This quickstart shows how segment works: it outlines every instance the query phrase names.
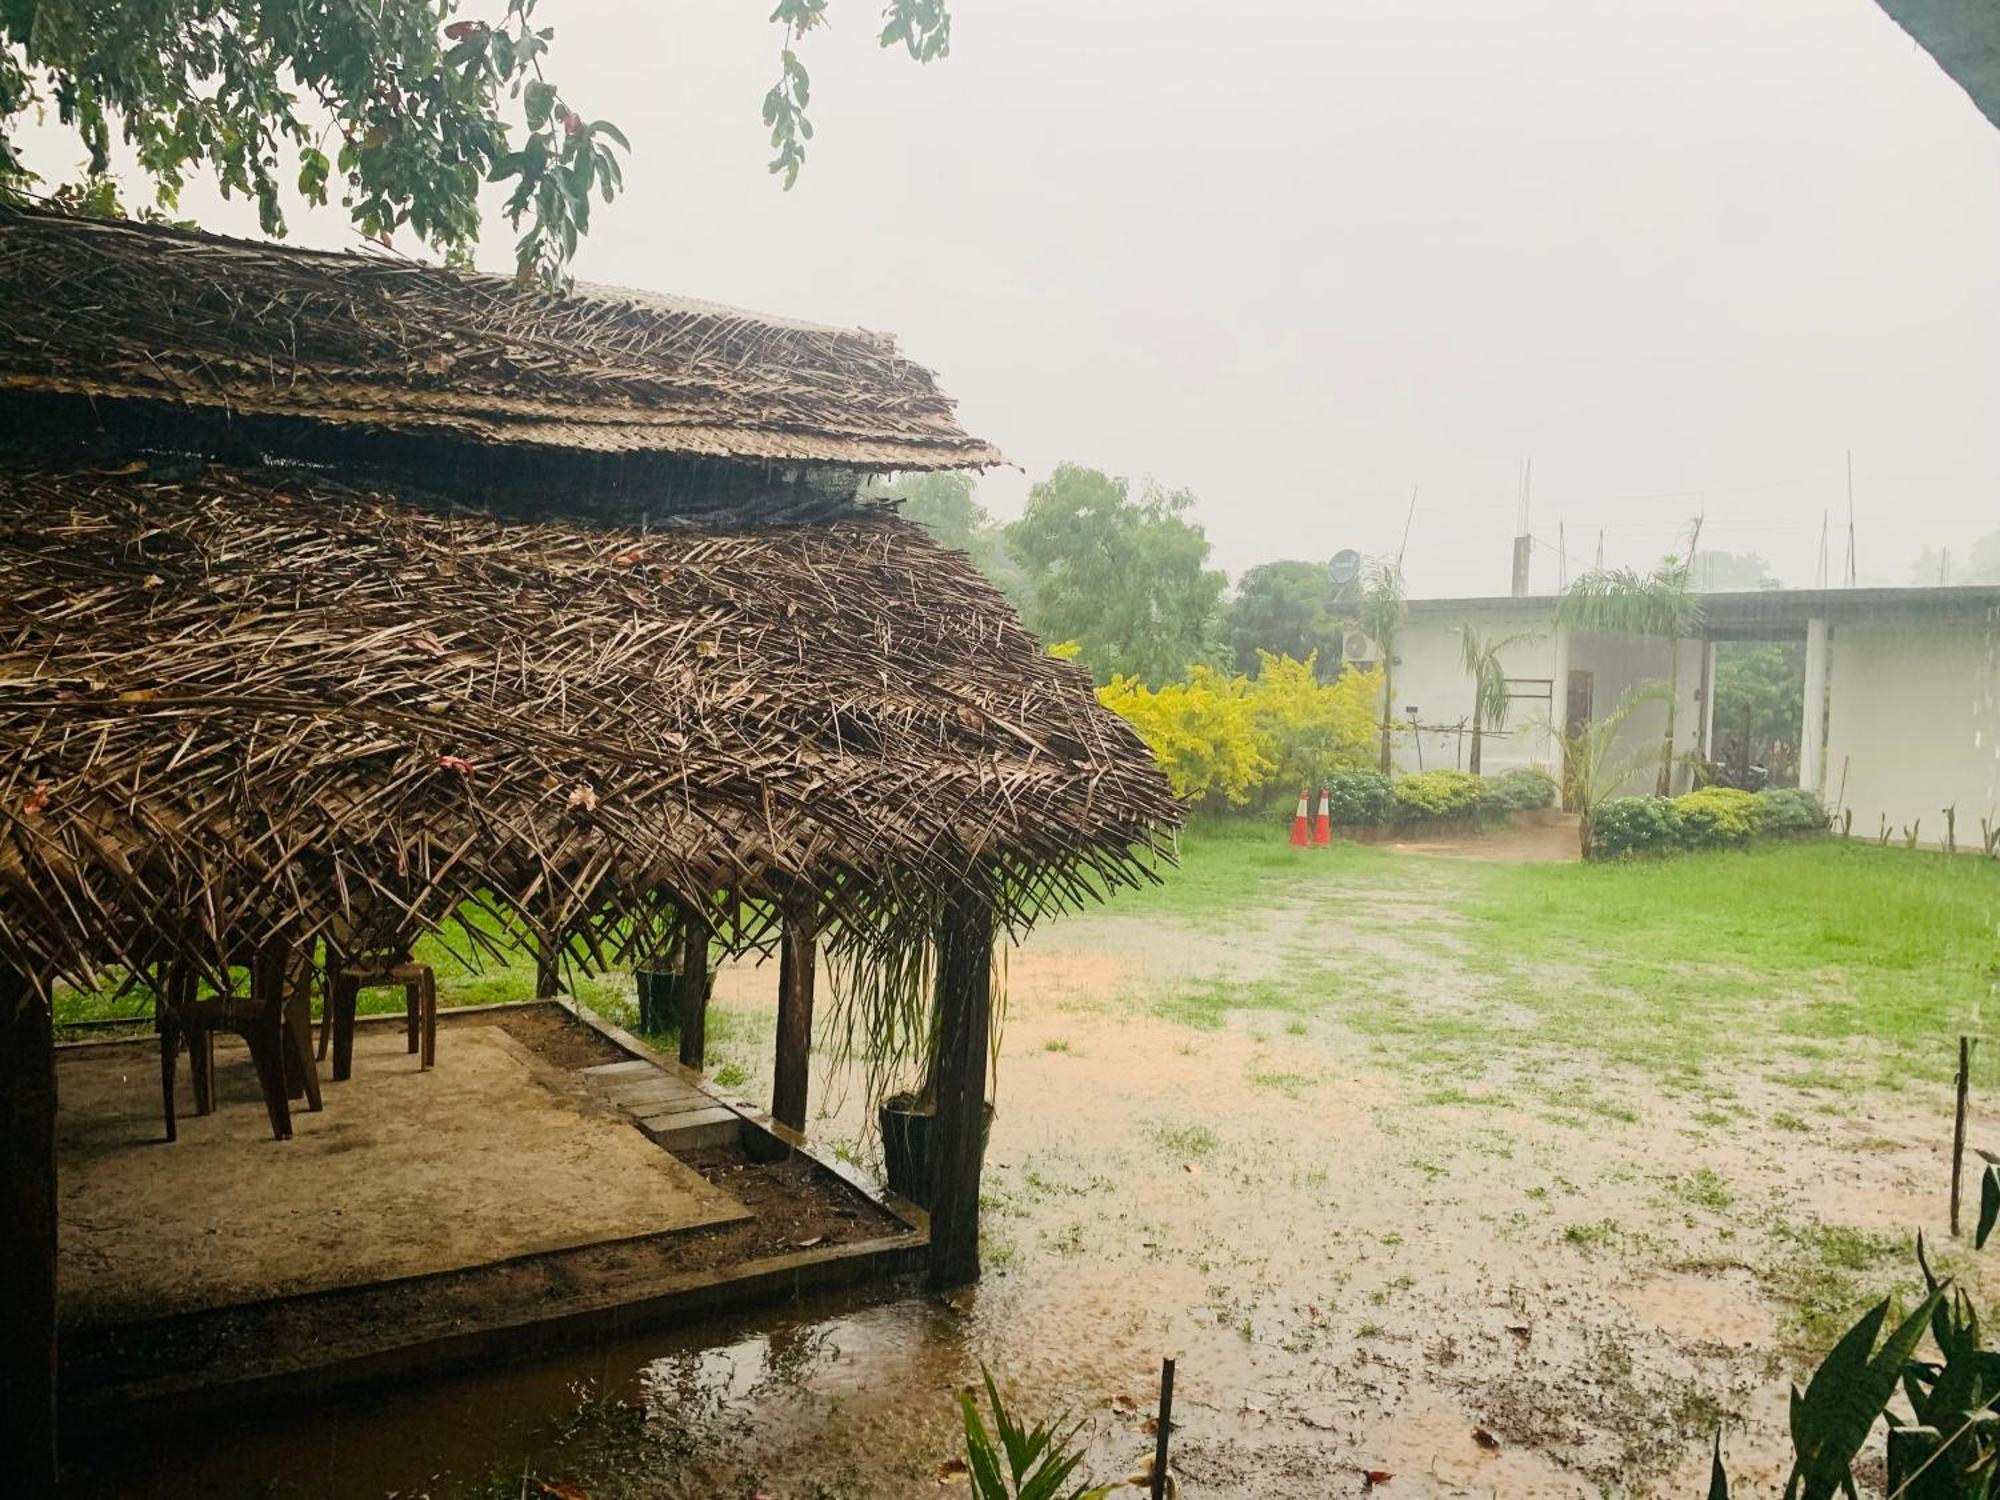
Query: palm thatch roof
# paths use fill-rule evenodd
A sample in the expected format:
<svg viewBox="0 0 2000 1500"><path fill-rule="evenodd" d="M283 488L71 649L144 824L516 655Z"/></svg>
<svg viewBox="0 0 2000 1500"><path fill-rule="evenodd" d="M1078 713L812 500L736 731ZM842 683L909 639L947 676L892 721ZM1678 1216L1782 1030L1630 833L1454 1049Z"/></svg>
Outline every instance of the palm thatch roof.
<svg viewBox="0 0 2000 1500"><path fill-rule="evenodd" d="M888 513L857 513L829 524L656 530L439 512L300 468L184 467L135 459L105 471L18 455L0 459L0 960L45 979L187 952L222 957L279 934L381 938L445 924L469 901L502 908L551 945L600 933L725 890L747 932L762 902L810 897L836 942L879 943L970 881L1013 923L1148 875L1146 846L1176 810L1138 740L1097 704L1084 672L1047 656L969 562Z"/></svg>
<svg viewBox="0 0 2000 1500"><path fill-rule="evenodd" d="M562 300L499 278L430 267L384 255L320 253L130 222L93 220L0 205L0 393L88 398L98 418L118 404L246 424L311 423L324 441L329 431L443 438L492 447L876 470L958 468L1005 462L997 450L965 433L929 371L901 357L889 336L785 320L646 293L591 287Z"/></svg>

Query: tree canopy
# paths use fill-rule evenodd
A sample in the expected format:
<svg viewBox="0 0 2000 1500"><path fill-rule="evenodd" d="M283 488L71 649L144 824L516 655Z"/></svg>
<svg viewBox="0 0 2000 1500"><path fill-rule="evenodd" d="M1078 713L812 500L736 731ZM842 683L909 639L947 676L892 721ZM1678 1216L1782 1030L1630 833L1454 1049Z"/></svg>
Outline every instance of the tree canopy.
<svg viewBox="0 0 2000 1500"><path fill-rule="evenodd" d="M88 212L120 212L112 159L114 137L128 145L160 208L171 214L190 175L213 174L225 194L253 197L266 235L284 235L286 185L310 206L336 196L361 232L385 243L401 229L453 260L468 260L480 232L482 186L509 185L504 211L520 234L515 253L520 277L560 288L596 198L609 203L621 186L626 138L613 123L588 118L544 71L555 30L536 21L537 0L507 0L499 20L453 19L457 0L335 0L290 6L262 0L136 0L107 7L89 0L0 0L0 196L47 190L61 203ZM771 170L794 182L810 138L809 77L794 48L797 40L825 23L827 0L782 0L770 18L784 31L779 77L763 106L776 155ZM887 0L879 40L925 62L948 53L951 20L945 0ZM19 126L50 113L81 140L87 163L77 181L45 185L20 153Z"/></svg>
<svg viewBox="0 0 2000 1500"><path fill-rule="evenodd" d="M1119 673L1156 683L1177 680L1192 666L1217 657L1224 574L1206 566L1211 547L1202 528L1187 518L1196 498L1188 491L1167 491L1149 483L1136 500L1126 480L1067 462L1031 490L1024 515L1007 530L1011 550L1025 572L1030 594L1024 604L1028 622L1046 642L1078 642L1081 660L1101 682Z"/></svg>
<svg viewBox="0 0 2000 1500"><path fill-rule="evenodd" d="M1299 560L1281 560L1253 566L1241 576L1227 610L1225 632L1238 672L1256 671L1262 651L1303 661L1316 656L1322 677L1338 675L1342 659L1342 640L1353 610L1341 608L1324 564Z"/></svg>

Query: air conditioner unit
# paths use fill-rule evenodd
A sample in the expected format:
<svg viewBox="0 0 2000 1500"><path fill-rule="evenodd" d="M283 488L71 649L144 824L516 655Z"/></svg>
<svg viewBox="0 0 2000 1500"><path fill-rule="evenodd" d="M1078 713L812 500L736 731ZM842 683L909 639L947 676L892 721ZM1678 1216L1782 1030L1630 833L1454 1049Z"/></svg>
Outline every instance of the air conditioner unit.
<svg viewBox="0 0 2000 1500"><path fill-rule="evenodd" d="M1366 632L1350 629L1344 633L1342 645L1342 657L1345 664L1361 669L1370 668L1380 660L1380 650L1375 641Z"/></svg>

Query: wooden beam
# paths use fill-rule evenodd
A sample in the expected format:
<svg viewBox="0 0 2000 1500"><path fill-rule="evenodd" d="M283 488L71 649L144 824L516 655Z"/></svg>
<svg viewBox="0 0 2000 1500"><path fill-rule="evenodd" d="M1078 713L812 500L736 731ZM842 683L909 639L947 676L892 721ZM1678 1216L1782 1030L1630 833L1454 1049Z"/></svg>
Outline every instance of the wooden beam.
<svg viewBox="0 0 2000 1500"><path fill-rule="evenodd" d="M55 1138L55 1077L52 1016L49 1004L31 992L23 974L0 964L0 1269L7 1312L0 1322L0 1431L4 1431L10 1486L26 1494L53 1494L56 1478L56 1290L57 1212Z"/></svg>
<svg viewBox="0 0 2000 1500"><path fill-rule="evenodd" d="M816 964L816 923L811 905L802 902L787 907L784 917L781 948L775 1074L772 1116L780 1122L803 1133L806 1123Z"/></svg>
<svg viewBox="0 0 2000 1500"><path fill-rule="evenodd" d="M682 978L677 990L677 1004L679 1011L679 1059L684 1066L699 1070L704 1067L706 1009L709 996L708 963L711 926L704 913L687 907L684 918L684 942Z"/></svg>
<svg viewBox="0 0 2000 1500"><path fill-rule="evenodd" d="M978 1280L978 1200L986 1132L985 1105L991 1002L992 912L983 895L969 888L957 892L948 903L940 935L939 1015L940 1027L935 1119L932 1137L929 1285L938 1291Z"/></svg>

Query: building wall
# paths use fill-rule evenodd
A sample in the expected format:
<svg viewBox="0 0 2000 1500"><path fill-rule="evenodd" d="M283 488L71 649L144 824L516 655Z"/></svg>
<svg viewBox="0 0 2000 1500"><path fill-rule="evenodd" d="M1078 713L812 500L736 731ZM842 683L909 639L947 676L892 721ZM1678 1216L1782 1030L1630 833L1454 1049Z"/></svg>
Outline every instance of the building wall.
<svg viewBox="0 0 2000 1500"><path fill-rule="evenodd" d="M1532 635L1501 652L1500 661L1510 677L1548 678L1554 671L1553 607L1547 615L1525 615L1517 611L1470 612L1448 619L1420 616L1407 622L1396 644L1393 716L1399 723L1408 720L1407 708L1414 706L1423 725L1456 725L1463 721L1466 729L1396 736L1395 761L1404 769L1467 769L1474 687L1462 663L1462 627L1471 626L1486 638L1501 638L1525 631ZM1548 733L1549 709L1546 702L1517 700L1512 704L1506 731L1486 735L1482 749L1482 769L1488 776L1523 765L1553 770L1557 759Z"/></svg>
<svg viewBox="0 0 2000 1500"><path fill-rule="evenodd" d="M1600 720L1616 709L1626 694L1655 683L1665 686L1669 679L1671 660L1667 643L1646 637L1573 631L1568 662L1569 670L1593 673L1593 718ZM1613 757L1633 763L1615 794L1637 795L1655 790L1660 747L1664 738L1668 708L1664 700L1642 704L1623 722L1612 750ZM1681 642L1674 747L1677 758L1700 746L1703 711L1701 696L1705 644L1699 639ZM1676 761L1673 791L1687 790L1691 777Z"/></svg>
<svg viewBox="0 0 2000 1500"><path fill-rule="evenodd" d="M1505 636L1528 630L1532 635L1501 653L1509 677L1554 678L1559 668L1553 600L1547 613L1527 614L1517 610L1466 613L1449 618L1420 616L1409 621L1397 643L1394 716L1400 723L1414 705L1422 725L1468 725L1465 730L1398 735L1395 760L1402 770L1466 768L1474 690L1461 660L1461 626L1469 625L1486 635ZM1667 678L1669 657L1663 642L1619 635L1570 632L1568 668L1593 672L1594 714L1600 718L1640 683ZM1482 770L1489 775L1525 765L1556 773L1561 760L1552 725L1560 725L1565 709L1566 682L1556 681L1551 701L1516 699L1505 732L1487 735L1482 751ZM1635 769L1623 790L1636 792L1652 790L1657 748L1664 733L1666 705L1660 702L1639 708L1622 728L1613 754L1643 758L1646 765ZM1692 750L1700 741L1703 642L1683 641L1676 751ZM1677 773L1676 790L1685 789L1686 773Z"/></svg>
<svg viewBox="0 0 2000 1500"><path fill-rule="evenodd" d="M2000 617L1981 613L1919 621L1906 618L1836 623L1831 635L1824 796L1830 808L1852 808L1854 835L1873 839L1885 816L1895 836L1921 820L1920 842L1940 845L1944 831L1943 807L1956 804L1959 847L1978 847L1980 817L2000 815Z"/></svg>

